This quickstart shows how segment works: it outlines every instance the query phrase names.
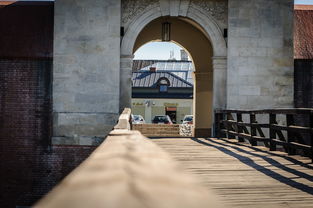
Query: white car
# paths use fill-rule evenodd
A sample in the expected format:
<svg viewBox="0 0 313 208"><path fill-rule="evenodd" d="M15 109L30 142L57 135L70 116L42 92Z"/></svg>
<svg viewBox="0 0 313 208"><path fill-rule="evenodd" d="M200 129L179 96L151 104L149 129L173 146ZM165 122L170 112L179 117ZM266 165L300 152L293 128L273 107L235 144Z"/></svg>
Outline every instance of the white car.
<svg viewBox="0 0 313 208"><path fill-rule="evenodd" d="M145 122L144 118L140 115L132 115L132 124L145 124Z"/></svg>
<svg viewBox="0 0 313 208"><path fill-rule="evenodd" d="M182 120L182 124L193 124L193 115L185 115L184 119Z"/></svg>

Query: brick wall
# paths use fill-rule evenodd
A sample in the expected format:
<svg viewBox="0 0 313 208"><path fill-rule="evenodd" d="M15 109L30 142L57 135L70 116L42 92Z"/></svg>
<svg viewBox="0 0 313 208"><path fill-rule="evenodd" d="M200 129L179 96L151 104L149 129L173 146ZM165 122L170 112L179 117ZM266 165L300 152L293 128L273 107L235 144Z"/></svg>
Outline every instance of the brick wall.
<svg viewBox="0 0 313 208"><path fill-rule="evenodd" d="M30 192L33 181L33 172L36 168L36 156L44 153L47 149L49 142L50 122L49 113L51 100L50 95L50 86L51 60L40 60L2 59L0 62L0 92L1 90L0 105L1 114L0 123L0 133L1 137L0 142L1 151L0 155L1 161L1 195L5 201L9 201L13 195L16 201L21 200L23 193Z"/></svg>
<svg viewBox="0 0 313 208"><path fill-rule="evenodd" d="M50 146L51 124L51 83L52 59L33 60L27 59L0 59L0 110L1 114L0 119L0 158L1 162L0 173L0 182L1 186L0 203L1 207L14 207L17 205L30 205L40 198L65 176L86 158L94 149L94 147L74 146Z"/></svg>

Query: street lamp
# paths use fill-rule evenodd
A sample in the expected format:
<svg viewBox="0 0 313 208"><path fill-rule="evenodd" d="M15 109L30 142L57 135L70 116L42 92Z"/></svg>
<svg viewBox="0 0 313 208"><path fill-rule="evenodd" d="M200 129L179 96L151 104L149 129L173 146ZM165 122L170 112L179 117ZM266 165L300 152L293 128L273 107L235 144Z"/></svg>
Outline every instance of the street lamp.
<svg viewBox="0 0 313 208"><path fill-rule="evenodd" d="M162 40L163 42L167 42L171 41L171 23L170 23L166 21L167 22L163 22L162 25Z"/></svg>

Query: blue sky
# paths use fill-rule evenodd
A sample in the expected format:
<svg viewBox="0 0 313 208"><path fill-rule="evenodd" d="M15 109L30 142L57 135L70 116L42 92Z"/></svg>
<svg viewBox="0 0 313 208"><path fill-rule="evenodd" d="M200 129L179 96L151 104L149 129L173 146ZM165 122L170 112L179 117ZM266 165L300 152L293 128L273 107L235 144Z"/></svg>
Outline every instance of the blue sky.
<svg viewBox="0 0 313 208"><path fill-rule="evenodd" d="M134 55L135 55L135 58L133 59L153 59L166 60L170 58L170 51L174 51L174 55L175 59L180 60L180 51L181 47L173 43L167 42L151 42L144 45L137 50Z"/></svg>
<svg viewBox="0 0 313 208"><path fill-rule="evenodd" d="M295 4L313 4L313 0L295 0Z"/></svg>

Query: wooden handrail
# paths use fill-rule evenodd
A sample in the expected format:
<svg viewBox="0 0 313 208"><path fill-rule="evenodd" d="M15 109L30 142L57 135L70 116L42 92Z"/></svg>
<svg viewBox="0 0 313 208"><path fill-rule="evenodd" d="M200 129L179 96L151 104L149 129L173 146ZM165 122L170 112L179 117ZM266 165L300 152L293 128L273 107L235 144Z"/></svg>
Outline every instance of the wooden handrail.
<svg viewBox="0 0 313 208"><path fill-rule="evenodd" d="M271 114L269 113L276 114L306 114L311 113L313 112L313 108L292 108L294 109L288 108L285 109L283 108L279 109L273 109L255 110L221 110L216 110L215 113L232 113L237 114L235 113L246 114L252 114L250 113L259 114Z"/></svg>
<svg viewBox="0 0 313 208"><path fill-rule="evenodd" d="M129 108L125 108L119 118L118 121L117 125L114 126L114 129L117 130L131 130L131 109Z"/></svg>
<svg viewBox="0 0 313 208"><path fill-rule="evenodd" d="M191 176L182 171L168 153L163 150L153 142L145 137L138 131L132 131L128 129L129 125L124 125L130 113L127 109L121 116L116 129L112 131L102 144L77 168L46 196L33 206L37 208L98 208L102 207L109 208L163 208L167 207L194 208L221 207L214 194L208 192L206 188L201 187L197 181Z"/></svg>
<svg viewBox="0 0 313 208"><path fill-rule="evenodd" d="M230 139L237 138L238 142L249 141L251 145L258 145L258 142L262 142L266 146L272 151L277 150L276 145L282 145L290 155L299 153L301 149L301 154L306 153L311 156L313 162L313 109L309 108L296 108L294 109L277 109L255 110L215 110L215 127L216 137L226 137ZM306 125L304 126L295 122L295 117L298 116L306 117L308 121ZM278 124L276 116L280 114L286 116L286 125ZM258 123L256 115L260 115L263 116L263 123ZM249 122L243 122L243 115L249 115ZM263 129L270 129L267 136L263 131ZM303 143L304 137L308 139L307 143ZM268 122L264 122L264 117L267 117Z"/></svg>

